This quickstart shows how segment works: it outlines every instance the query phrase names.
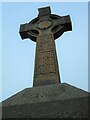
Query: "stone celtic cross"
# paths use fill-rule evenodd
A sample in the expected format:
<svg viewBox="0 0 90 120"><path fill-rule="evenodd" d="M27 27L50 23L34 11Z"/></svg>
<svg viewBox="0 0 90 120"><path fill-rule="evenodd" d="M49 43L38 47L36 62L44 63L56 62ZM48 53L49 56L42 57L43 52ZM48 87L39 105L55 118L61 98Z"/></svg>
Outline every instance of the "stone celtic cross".
<svg viewBox="0 0 90 120"><path fill-rule="evenodd" d="M36 50L35 61L34 78L33 86L37 86L44 85L60 83L61 82L59 72L57 57L56 52L55 46L55 42L54 40L61 36L64 32L72 30L72 27L70 17L69 15L65 16L62 16L62 17L58 15L52 14L51 13L50 7L43 7L45 8L40 8L38 9L39 11L38 17L37 17L28 23L24 24L21 24L19 33L22 39L29 38L34 41L36 42Z"/></svg>

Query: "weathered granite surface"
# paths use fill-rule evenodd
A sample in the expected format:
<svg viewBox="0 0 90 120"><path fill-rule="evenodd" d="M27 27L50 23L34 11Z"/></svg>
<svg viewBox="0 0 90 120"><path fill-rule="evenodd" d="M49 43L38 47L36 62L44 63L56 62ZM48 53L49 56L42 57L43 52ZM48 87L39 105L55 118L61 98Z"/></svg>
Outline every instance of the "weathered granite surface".
<svg viewBox="0 0 90 120"><path fill-rule="evenodd" d="M61 83L63 84L56 84L43 86L30 88L27 88L11 97L2 102L2 117L5 118L88 118L88 95L90 95L86 92L82 90L70 85L66 83Z"/></svg>

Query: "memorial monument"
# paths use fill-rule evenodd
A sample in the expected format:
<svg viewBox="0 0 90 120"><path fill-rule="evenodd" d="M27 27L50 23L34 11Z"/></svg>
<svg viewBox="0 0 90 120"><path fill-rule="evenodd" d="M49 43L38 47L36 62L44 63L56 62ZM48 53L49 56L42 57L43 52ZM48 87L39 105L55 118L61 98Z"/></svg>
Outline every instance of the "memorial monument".
<svg viewBox="0 0 90 120"><path fill-rule="evenodd" d="M22 25L20 27L20 34L22 39L29 38L34 41L36 42L36 50L35 63L34 80L34 86L43 85L53 84L60 83L60 78L58 66L56 51L55 46L55 42L54 40L58 38L60 36L65 32L73 29L72 28L70 17L69 15L67 16L62 17L57 15L51 14L51 10L50 7L44 7L46 8L41 8L39 9L39 13L38 17L34 19L30 22Z"/></svg>
<svg viewBox="0 0 90 120"><path fill-rule="evenodd" d="M51 14L51 10L50 7L46 7L42 8L39 8L39 13L37 17L28 23L20 25L20 30L19 32L22 39L30 38L32 40L36 43L35 67L34 72L34 78L33 87L31 88L27 88L13 96L2 102L2 117L5 118L88 118L88 93L82 90L70 85L66 83L61 83L60 74L58 66L57 56L55 46L55 39L56 39L61 36L64 32L72 30L72 26L70 17L69 15L65 16L61 16L53 14Z"/></svg>

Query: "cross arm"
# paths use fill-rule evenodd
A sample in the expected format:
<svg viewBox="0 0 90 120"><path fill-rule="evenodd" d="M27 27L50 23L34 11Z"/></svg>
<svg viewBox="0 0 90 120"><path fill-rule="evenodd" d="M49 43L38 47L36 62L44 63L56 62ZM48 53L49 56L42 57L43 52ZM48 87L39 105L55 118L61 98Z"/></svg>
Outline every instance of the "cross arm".
<svg viewBox="0 0 90 120"><path fill-rule="evenodd" d="M55 19L53 23L54 25L55 26L60 25L64 27L64 32L67 31L71 31L72 30L72 26L71 19L69 15L65 16L59 17L58 18L56 21Z"/></svg>
<svg viewBox="0 0 90 120"><path fill-rule="evenodd" d="M32 20L31 22L24 24L22 24L21 23L20 28L19 32L22 39L30 38L31 39L34 41L35 41L37 36L38 32L36 29L36 22L35 24Z"/></svg>
<svg viewBox="0 0 90 120"><path fill-rule="evenodd" d="M69 15L65 16L61 18L61 23L64 27L64 30L67 31L71 31L72 29L71 19Z"/></svg>
<svg viewBox="0 0 90 120"><path fill-rule="evenodd" d="M21 23L19 32L22 39L24 39L28 37L27 33L28 29L27 28L28 24L26 23L27 24L22 24Z"/></svg>

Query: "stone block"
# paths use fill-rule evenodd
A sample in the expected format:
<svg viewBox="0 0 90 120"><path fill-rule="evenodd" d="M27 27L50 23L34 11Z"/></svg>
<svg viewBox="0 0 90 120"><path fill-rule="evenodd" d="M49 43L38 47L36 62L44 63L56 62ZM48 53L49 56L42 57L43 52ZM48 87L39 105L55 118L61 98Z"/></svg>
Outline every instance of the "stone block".
<svg viewBox="0 0 90 120"><path fill-rule="evenodd" d="M27 88L23 90L11 97L2 102L2 117L5 118L88 118L88 103L89 93L85 91L70 85L66 83L61 83L63 84L55 84L43 86L40 86L31 88Z"/></svg>

